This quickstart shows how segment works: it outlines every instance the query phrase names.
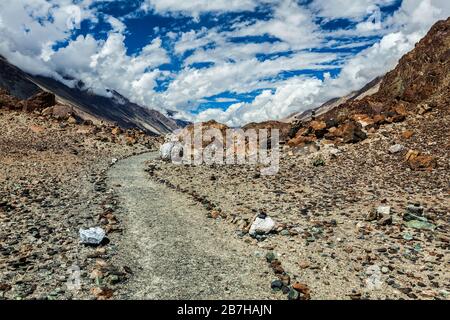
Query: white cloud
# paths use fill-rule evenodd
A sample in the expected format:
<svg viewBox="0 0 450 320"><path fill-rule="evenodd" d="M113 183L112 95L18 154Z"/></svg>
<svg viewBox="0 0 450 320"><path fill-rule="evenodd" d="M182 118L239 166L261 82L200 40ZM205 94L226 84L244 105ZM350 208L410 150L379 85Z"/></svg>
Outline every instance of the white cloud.
<svg viewBox="0 0 450 320"><path fill-rule="evenodd" d="M397 0L360 0L356 1L352 0L315 0L311 3L310 8L316 12L319 16L324 17L330 19L334 19L345 18L355 20L359 20L366 16L373 14L378 8L393 4Z"/></svg>
<svg viewBox="0 0 450 320"><path fill-rule="evenodd" d="M317 79L290 79L278 85L276 92L265 91L251 103L237 103L225 111L217 109L207 110L199 114L197 118L203 120L214 118L233 126L241 125L251 121L263 121L271 119L280 119L292 113L315 107L332 98L342 96L361 87L376 77L392 69L403 55L413 48L415 43L421 39L429 29L433 23L440 19L446 19L450 14L450 6L447 1L439 0L405 0L399 10L385 24L387 33L380 42L363 51L346 62L339 76L334 79L327 77L322 81Z"/></svg>
<svg viewBox="0 0 450 320"><path fill-rule="evenodd" d="M292 49L296 49L311 48L317 45L321 42L321 34L318 30L318 26L313 21L313 17L310 11L303 7L293 0L283 0L275 7L272 19L265 21L261 20L248 25L245 23L237 24L235 32L230 35L235 36L241 36L270 35L277 38L290 45Z"/></svg>
<svg viewBox="0 0 450 320"><path fill-rule="evenodd" d="M145 0L141 8L145 11L154 10L158 13L181 13L196 16L202 13L209 12L232 12L249 11L255 9L258 1L252 0L216 0L212 1L208 0Z"/></svg>
<svg viewBox="0 0 450 320"><path fill-rule="evenodd" d="M414 46L436 20L448 17L450 13L450 3L446 0L404 0L399 10L390 17L377 16L378 8L391 4L394 0L313 0L308 6L293 0L228 0L206 1L146 0L142 8L153 14L187 15L198 19L201 14L209 12L216 14L253 10L263 4L272 8L264 19L238 19L230 21L226 32L221 26L198 28L180 33L175 29L149 40L148 44L135 54L129 54L125 42L128 35L126 18L101 15L92 5L107 2L111 0L20 0L22 1L0 1L0 54L26 71L63 80L61 74L81 80L97 93L106 94L106 89L114 89L134 102L160 109L172 109L193 120L205 120L213 118L231 125L240 125L248 122L282 118L294 112L317 106L331 98L347 94L394 67L399 58ZM263 90L252 103L243 103L220 97L216 102L236 102L228 110L208 109L197 115L190 114L201 103L207 101L206 97L217 95L225 91L244 94L256 90ZM94 25L102 18L111 26L103 41L92 35L81 35L73 39L73 34L83 20L89 20ZM343 67L341 72L335 79L327 75L324 80L299 75L285 79L279 76L282 72L309 69L317 71L339 67ZM325 31L317 23L316 16L330 20L338 18L346 18L355 21L355 28ZM372 45L357 55L330 53L319 49L330 48L348 49ZM265 36L275 38L275 42L234 42L232 37ZM183 57L179 70L161 72L161 65L171 62L170 54L179 59ZM158 80L170 81L165 92L156 91ZM161 39L169 39L174 51L167 52ZM378 42L359 37L373 35L382 36ZM203 69L195 69L192 64L210 62ZM259 54L270 55L270 59L257 59Z"/></svg>
<svg viewBox="0 0 450 320"><path fill-rule="evenodd" d="M334 54L304 52L300 52L289 57L281 57L271 60L260 61L255 58L245 60L233 63L224 62L205 69L193 69L188 67L181 71L170 85L168 89L163 95L165 104L172 108L188 108L193 106L185 103L190 101L194 101L206 96L211 96L226 91L230 91L242 93L258 89L271 87L278 84L267 79L276 76L283 71L289 71L305 69L325 69L333 66L329 64L338 57Z"/></svg>

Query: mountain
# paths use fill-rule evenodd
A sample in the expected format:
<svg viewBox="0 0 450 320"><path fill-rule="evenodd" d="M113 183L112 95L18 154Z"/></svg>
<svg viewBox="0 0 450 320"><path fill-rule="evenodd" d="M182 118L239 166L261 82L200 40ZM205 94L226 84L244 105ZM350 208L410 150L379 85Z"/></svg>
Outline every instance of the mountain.
<svg viewBox="0 0 450 320"><path fill-rule="evenodd" d="M311 118L313 110L316 116L326 113L326 112L335 108L344 103L349 101L360 100L370 95L377 93L380 87L383 77L377 77L362 88L360 90L354 91L347 95L342 97L332 99L328 101L322 105L316 108L293 114L286 118L280 121L287 122L291 122L299 120L303 121Z"/></svg>
<svg viewBox="0 0 450 320"><path fill-rule="evenodd" d="M303 119L293 121L292 139L288 144L292 146L298 146L313 142L317 139L325 138L339 142L352 143L364 140L369 130L376 130L379 126L387 123L402 122L409 116L422 115L434 109L440 110L444 113L448 112L448 105L450 101L450 18L438 22L433 26L425 37L417 43L414 49L401 58L395 69L389 72L383 77L367 85L356 97L345 97L329 103L322 106L314 119L310 119L307 114L303 114ZM341 99L344 103L338 103Z"/></svg>
<svg viewBox="0 0 450 320"><path fill-rule="evenodd" d="M102 121L116 124L123 128L138 128L150 134L155 135L166 134L185 125L185 122L167 117L158 111L146 108L131 102L117 92L113 91L109 91L110 95L109 97L97 95L89 91L78 88L71 88L51 78L30 75L11 64L7 60L0 56L0 88L6 89L14 96L20 99L24 100L29 98L41 91L47 91L55 94L57 103L67 105L73 108L79 117L95 121Z"/></svg>

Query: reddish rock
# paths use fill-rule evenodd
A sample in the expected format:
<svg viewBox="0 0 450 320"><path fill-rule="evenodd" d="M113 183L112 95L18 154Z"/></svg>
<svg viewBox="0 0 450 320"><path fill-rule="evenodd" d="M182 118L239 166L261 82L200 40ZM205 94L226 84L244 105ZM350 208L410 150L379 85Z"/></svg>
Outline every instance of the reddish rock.
<svg viewBox="0 0 450 320"><path fill-rule="evenodd" d="M410 130L405 130L407 131L402 132L402 137L405 139L410 139L414 134L414 132Z"/></svg>
<svg viewBox="0 0 450 320"><path fill-rule="evenodd" d="M409 163L410 168L414 170L432 170L436 165L436 159L432 156L422 155L420 155L408 161Z"/></svg>
<svg viewBox="0 0 450 320"><path fill-rule="evenodd" d="M315 137L321 138L324 136L327 131L327 129L326 131L327 125L325 121L311 121L309 125L310 130L317 136Z"/></svg>
<svg viewBox="0 0 450 320"><path fill-rule="evenodd" d="M334 140L337 138L341 139L343 143L356 143L363 140L367 137L366 133L362 131L362 125L353 121L347 121L339 126L336 130L330 130L329 133L324 137Z"/></svg>
<svg viewBox="0 0 450 320"><path fill-rule="evenodd" d="M436 165L436 161L435 157L428 155L422 155L419 151L413 150L409 150L405 157L405 161L408 163L409 167L413 170L429 170L433 169Z"/></svg>
<svg viewBox="0 0 450 320"><path fill-rule="evenodd" d="M405 104L402 103L400 104L395 107L394 108L395 112L399 115L406 116L408 115L408 112L406 107Z"/></svg>
<svg viewBox="0 0 450 320"><path fill-rule="evenodd" d="M303 300L309 300L310 298L310 294L311 292L308 286L299 282L295 282L292 286L294 290L295 290L302 294L303 296L300 298Z"/></svg>
<svg viewBox="0 0 450 320"><path fill-rule="evenodd" d="M41 111L49 107L55 106L56 102L55 95L51 93L47 92L41 92L28 99L23 102L23 110L26 111L30 112L37 111Z"/></svg>
<svg viewBox="0 0 450 320"><path fill-rule="evenodd" d="M385 116L381 114L378 114L373 117L374 124L379 125L386 123L386 118Z"/></svg>
<svg viewBox="0 0 450 320"><path fill-rule="evenodd" d="M288 141L288 145L291 147L303 146L307 144L312 143L318 139L314 136L298 136Z"/></svg>
<svg viewBox="0 0 450 320"><path fill-rule="evenodd" d="M114 127L111 131L112 134L115 135L119 135L123 132L121 128L119 127Z"/></svg>

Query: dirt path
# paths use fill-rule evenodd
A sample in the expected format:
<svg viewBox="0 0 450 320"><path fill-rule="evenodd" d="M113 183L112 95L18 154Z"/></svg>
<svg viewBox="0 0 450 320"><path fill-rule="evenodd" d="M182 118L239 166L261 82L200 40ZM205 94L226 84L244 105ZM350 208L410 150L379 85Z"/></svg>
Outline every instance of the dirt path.
<svg viewBox="0 0 450 320"><path fill-rule="evenodd" d="M254 248L237 238L232 230L227 227L225 223L207 218L205 209L186 196L150 180L145 170L145 161L155 158L156 154L152 153L132 157L117 163L110 171L108 177L108 186L113 188L117 194L123 211L121 218L125 228L124 234L118 245L118 262L132 267L134 275L121 292L121 298L142 299L273 299L279 297L270 292L270 283L272 277L264 260L264 252L256 253Z"/></svg>

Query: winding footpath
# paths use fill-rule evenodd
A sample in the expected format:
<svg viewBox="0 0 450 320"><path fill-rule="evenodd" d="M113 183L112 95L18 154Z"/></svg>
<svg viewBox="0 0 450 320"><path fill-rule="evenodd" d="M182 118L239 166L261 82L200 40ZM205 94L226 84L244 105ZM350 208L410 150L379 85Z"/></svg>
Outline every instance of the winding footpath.
<svg viewBox="0 0 450 320"><path fill-rule="evenodd" d="M120 293L121 298L134 299L274 299L278 297L270 292L270 284L273 276L269 272L262 249L258 255L257 249L237 238L232 228L224 222L207 218L207 211L192 199L161 184L151 180L145 169L145 162L156 157L157 153L147 153L120 161L109 170L107 182L109 188L113 188L118 197L122 213L119 215L124 226L124 235L118 239L116 261L124 265L131 266L133 273L131 280L125 284Z"/></svg>

